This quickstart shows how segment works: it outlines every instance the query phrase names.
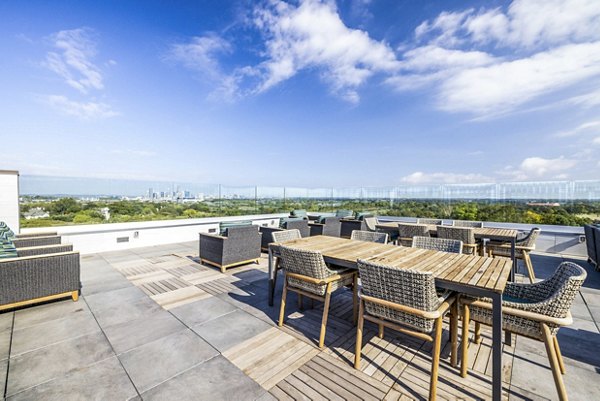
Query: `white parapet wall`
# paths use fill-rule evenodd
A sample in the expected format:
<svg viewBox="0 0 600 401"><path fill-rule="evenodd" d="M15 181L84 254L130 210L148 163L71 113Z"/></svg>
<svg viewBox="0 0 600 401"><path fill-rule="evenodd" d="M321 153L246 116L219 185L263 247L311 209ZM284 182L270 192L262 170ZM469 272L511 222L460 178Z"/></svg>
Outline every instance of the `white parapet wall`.
<svg viewBox="0 0 600 401"><path fill-rule="evenodd" d="M278 226L280 217L287 217L287 213L277 214L254 215L208 218L194 219L102 224L67 226L62 226L47 228L24 229L22 233L29 233L52 230L62 236L62 242L72 244L76 250L84 254L100 252L115 251L125 249L199 240L199 233L211 233L218 234L220 222L235 221L250 221L257 226Z"/></svg>
<svg viewBox="0 0 600 401"><path fill-rule="evenodd" d="M0 170L0 220L6 223L15 233L19 233L20 225L19 219L20 215L19 208L19 175L18 171L6 170Z"/></svg>

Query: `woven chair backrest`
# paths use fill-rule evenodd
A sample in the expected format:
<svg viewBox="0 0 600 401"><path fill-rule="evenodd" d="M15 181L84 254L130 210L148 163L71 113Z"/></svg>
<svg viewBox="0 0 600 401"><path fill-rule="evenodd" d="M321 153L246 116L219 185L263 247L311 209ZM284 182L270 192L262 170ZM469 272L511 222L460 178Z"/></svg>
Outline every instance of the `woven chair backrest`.
<svg viewBox="0 0 600 401"><path fill-rule="evenodd" d="M380 232L365 231L357 230L353 230L351 234L351 239L354 240L364 241L371 242L386 244L388 241L388 234Z"/></svg>
<svg viewBox="0 0 600 401"><path fill-rule="evenodd" d="M301 238L301 234L299 230L297 229L290 229L292 230L275 231L272 233L273 241L277 243L283 242L291 240L299 239Z"/></svg>
<svg viewBox="0 0 600 401"><path fill-rule="evenodd" d="M432 250L454 253L462 253L463 243L459 240L439 238L423 237L418 236L413 238L412 247L416 248Z"/></svg>
<svg viewBox="0 0 600 401"><path fill-rule="evenodd" d="M473 228L461 227L437 226L437 237L440 238L459 240L463 242L463 244L475 244L474 230Z"/></svg>
<svg viewBox="0 0 600 401"><path fill-rule="evenodd" d="M428 226L423 224L398 223L399 234L400 238L412 238L416 236L423 236L427 237L429 234Z"/></svg>

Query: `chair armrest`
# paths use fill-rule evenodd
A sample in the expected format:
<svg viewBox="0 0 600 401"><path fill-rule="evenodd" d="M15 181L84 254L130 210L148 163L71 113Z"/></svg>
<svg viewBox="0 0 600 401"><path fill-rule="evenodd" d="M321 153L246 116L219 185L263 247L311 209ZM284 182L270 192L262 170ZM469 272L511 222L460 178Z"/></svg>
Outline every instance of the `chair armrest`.
<svg viewBox="0 0 600 401"><path fill-rule="evenodd" d="M324 285L336 281L340 280L349 276L352 276L359 273L358 272L351 272L340 274L336 274L323 279L319 279L299 274L287 272L286 276L298 279L312 284L319 285Z"/></svg>
<svg viewBox="0 0 600 401"><path fill-rule="evenodd" d="M42 237L52 236L56 236L59 234L55 231L51 232L46 232L32 233L20 234L16 234L15 237L21 239L29 238Z"/></svg>
<svg viewBox="0 0 600 401"><path fill-rule="evenodd" d="M491 248L496 248L505 249L509 251L510 251L511 247L511 243L504 243L500 244L489 244L488 247ZM525 246L515 245L515 250L524 250L531 251L535 250L535 246L529 247Z"/></svg>
<svg viewBox="0 0 600 401"><path fill-rule="evenodd" d="M228 239L228 237L219 235L217 234L203 233L199 233L200 237L207 239L211 239L224 240Z"/></svg>
<svg viewBox="0 0 600 401"><path fill-rule="evenodd" d="M364 295L361 290L359 293L360 298L365 301L373 303L393 309L402 312L410 314L428 319L436 319L443 315L450 307L456 300L455 296L450 296L439 306L437 310L433 311L425 311L408 306L395 303L385 300Z"/></svg>
<svg viewBox="0 0 600 401"><path fill-rule="evenodd" d="M61 244L61 236L45 236L43 237L19 238L12 241L15 247L17 248L32 247L50 245L54 245Z"/></svg>
<svg viewBox="0 0 600 401"><path fill-rule="evenodd" d="M32 247L18 248L17 251L18 256L21 257L41 255L56 253L60 253L69 252L73 251L73 244L60 244L58 245L50 245L46 246Z"/></svg>
<svg viewBox="0 0 600 401"><path fill-rule="evenodd" d="M542 323L560 326L567 326L573 323L571 312L567 312L567 316L563 318L558 318L552 317L542 314L521 309L517 309L503 305L502 310L503 314L508 314ZM485 309L492 310L493 306L491 303L479 300L474 300L466 298L460 301L463 303Z"/></svg>

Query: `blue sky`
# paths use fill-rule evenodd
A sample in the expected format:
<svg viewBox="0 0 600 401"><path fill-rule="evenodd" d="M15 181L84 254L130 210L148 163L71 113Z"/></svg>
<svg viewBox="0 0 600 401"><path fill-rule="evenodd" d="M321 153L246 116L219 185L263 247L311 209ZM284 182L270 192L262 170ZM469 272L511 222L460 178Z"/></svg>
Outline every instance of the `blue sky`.
<svg viewBox="0 0 600 401"><path fill-rule="evenodd" d="M20 174L207 183L315 187L556 180L598 179L600 139L600 7L598 0L438 1L357 0L273 2L245 1L101 1L5 1L0 4L0 89L0 134L4 150L0 168L21 170Z"/></svg>

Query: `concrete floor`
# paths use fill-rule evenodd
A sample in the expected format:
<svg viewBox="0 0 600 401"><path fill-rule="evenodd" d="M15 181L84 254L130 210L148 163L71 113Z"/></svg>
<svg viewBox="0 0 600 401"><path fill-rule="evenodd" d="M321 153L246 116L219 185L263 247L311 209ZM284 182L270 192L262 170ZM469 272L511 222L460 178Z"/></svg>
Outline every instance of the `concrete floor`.
<svg viewBox="0 0 600 401"><path fill-rule="evenodd" d="M288 320L283 328L275 328L281 290L276 293L275 307L267 307L266 257L260 263L230 269L226 274L197 263L197 243L193 242L82 256L82 296L78 302L65 300L0 314L0 394L8 400L171 400L242 400L305 399L334 398L336 382L325 377L301 381L308 373L317 375L319 366L335 365L337 374L350 385L354 377L364 383L365 397L352 394L358 398L420 399L426 395L426 385L416 380L428 366L429 348L390 331L378 345L383 348L406 347L401 358L389 353L369 351L382 365L370 364L355 372L347 359L355 329L350 321L349 294L343 290L333 300L325 351L314 347L322 307L298 311L294 297L289 301ZM583 260L575 260L588 269L588 278L573 308L574 325L560 330L559 339L567 368L564 380L571 400L600 399L600 272L596 272ZM519 336L510 349L505 349L505 399L558 399L543 344ZM443 355L438 399L487 399L490 395L488 336L484 335L483 346L473 350L472 373L465 381L449 366L447 353ZM561 261L560 257L537 254L532 259L538 279L547 277ZM394 366L392 376L382 366Z"/></svg>

